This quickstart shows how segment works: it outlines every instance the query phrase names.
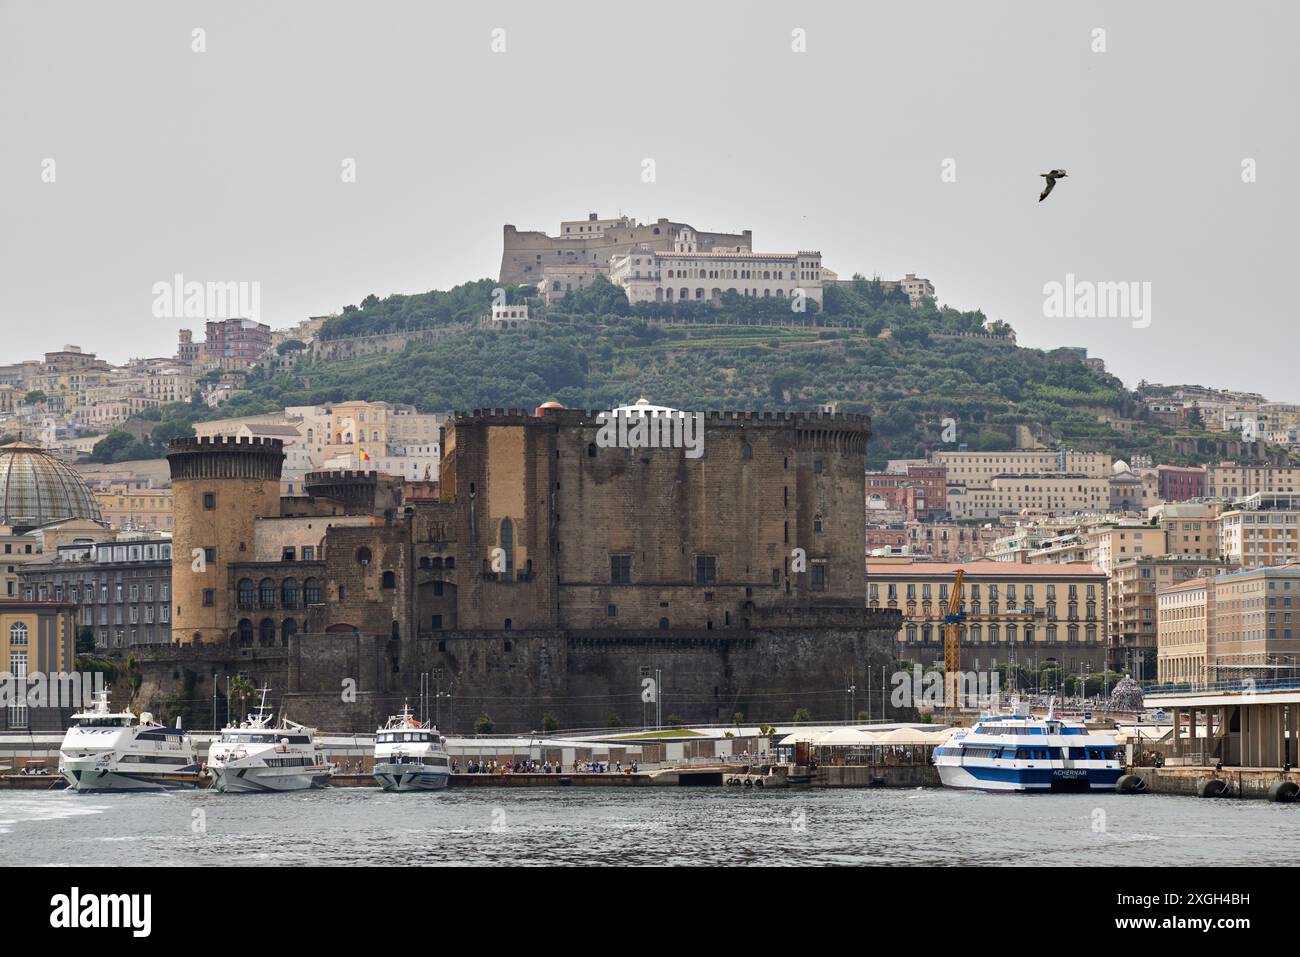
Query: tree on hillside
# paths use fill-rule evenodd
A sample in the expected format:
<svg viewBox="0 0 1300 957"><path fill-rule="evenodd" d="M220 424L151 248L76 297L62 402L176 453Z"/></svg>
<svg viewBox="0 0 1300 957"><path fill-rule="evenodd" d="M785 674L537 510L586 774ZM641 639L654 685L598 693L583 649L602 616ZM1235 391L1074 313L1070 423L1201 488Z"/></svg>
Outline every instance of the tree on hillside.
<svg viewBox="0 0 1300 957"><path fill-rule="evenodd" d="M119 462L160 457L160 450L155 446L141 442L128 432L114 431L95 444L88 458L90 462L105 464L110 464Z"/></svg>

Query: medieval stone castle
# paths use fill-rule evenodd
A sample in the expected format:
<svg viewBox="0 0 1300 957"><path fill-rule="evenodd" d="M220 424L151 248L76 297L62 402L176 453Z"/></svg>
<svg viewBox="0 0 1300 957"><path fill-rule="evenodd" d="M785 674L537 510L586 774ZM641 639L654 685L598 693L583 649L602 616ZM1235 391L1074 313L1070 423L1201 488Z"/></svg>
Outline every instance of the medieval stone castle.
<svg viewBox="0 0 1300 957"><path fill-rule="evenodd" d="M898 612L867 609L861 546L867 417L831 414L707 413L703 419L703 454L693 458L680 448L611 448L598 445L599 414L546 405L531 413L501 410L457 414L444 432L440 482L408 482L372 473L324 472L308 475L301 495L279 496L282 449L278 440L186 439L173 442L169 458L175 499L173 634L182 645L145 662L147 692L164 693L179 665L200 674L240 672L284 690L294 719L333 729L370 730L432 676L449 697L446 726L467 731L479 713L491 714L500 730L528 730L549 712L566 727L642 723L644 675L662 674L664 711L694 722L728 721L735 712L786 719L800 706L823 718L842 718L838 692L889 660Z"/></svg>

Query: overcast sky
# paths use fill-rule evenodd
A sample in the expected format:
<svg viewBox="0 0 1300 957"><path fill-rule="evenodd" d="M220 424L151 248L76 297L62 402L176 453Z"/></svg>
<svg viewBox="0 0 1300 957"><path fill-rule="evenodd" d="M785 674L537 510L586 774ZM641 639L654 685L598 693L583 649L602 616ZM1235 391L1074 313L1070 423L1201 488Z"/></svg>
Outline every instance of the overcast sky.
<svg viewBox="0 0 1300 957"><path fill-rule="evenodd" d="M666 216L706 230L752 229L760 252L815 248L840 275L917 273L934 281L941 302L1011 322L1025 346L1083 345L1132 386L1141 378L1249 389L1300 402L1294 352L1298 4L1258 3L726 2L587 3L125 2L0 2L0 362L15 362L73 342L113 360L174 353L179 320L155 317L153 284L171 280L260 282L261 320L280 327L376 294L419 292L498 273L502 223L555 233L561 219L625 213L644 221ZM1046 318L1043 286L1070 274L1083 281L1151 283L1150 325L1125 318ZM1070 174L1041 205L1039 173L1059 166ZM793 30L805 30L806 53L793 52ZM344 160L356 160L356 182L342 180ZM1244 160L1255 161L1256 182L1242 182ZM644 159L655 160L655 182L642 181ZM206 52L193 52L195 28L204 30ZM942 180L945 159L955 160L955 182ZM504 30L505 52L492 52L496 28Z"/></svg>

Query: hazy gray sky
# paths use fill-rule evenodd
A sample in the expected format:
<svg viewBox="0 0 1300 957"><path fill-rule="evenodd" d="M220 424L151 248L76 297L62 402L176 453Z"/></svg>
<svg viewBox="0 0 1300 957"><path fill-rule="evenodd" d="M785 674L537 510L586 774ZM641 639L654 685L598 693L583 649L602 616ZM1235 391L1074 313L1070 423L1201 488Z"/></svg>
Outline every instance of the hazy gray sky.
<svg viewBox="0 0 1300 957"><path fill-rule="evenodd" d="M623 212L647 221L666 215L708 230L753 229L758 250L820 249L829 268L890 278L913 271L935 282L941 302L1011 322L1026 346L1084 345L1127 381L1199 382L1298 400L1293 341L1297 150L1297 3L1269 3L717 2L598 3L42 2L0 1L0 363L75 343L113 360L174 353L180 321L154 318L152 284L182 273L187 280L260 282L262 319L277 327L378 294L423 291L497 273L503 222L554 233L560 219ZM1044 318L1043 286L1070 273L1083 280L1151 282L1151 321ZM1071 174L1042 205L1039 173L1056 166ZM1242 183L1243 159L1257 162L1257 182ZM642 159L655 159L657 181L642 182ZM794 29L806 30L806 53L791 52ZM356 183L341 182L344 159L356 160ZM206 31L206 53L192 52L194 28ZM956 160L956 182L940 180L946 158ZM1105 29L1106 52L1092 52L1094 29ZM491 51L495 28L505 30L505 53ZM56 182L42 182L43 160L53 158Z"/></svg>

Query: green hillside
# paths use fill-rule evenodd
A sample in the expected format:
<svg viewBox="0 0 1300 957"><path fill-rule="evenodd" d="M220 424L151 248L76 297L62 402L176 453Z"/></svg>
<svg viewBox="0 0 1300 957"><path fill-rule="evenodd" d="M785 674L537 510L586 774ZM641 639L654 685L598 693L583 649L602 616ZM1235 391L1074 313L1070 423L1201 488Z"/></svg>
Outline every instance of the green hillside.
<svg viewBox="0 0 1300 957"><path fill-rule="evenodd" d="M965 338L986 331L984 314L937 307L930 303L917 310L869 280L828 290L825 311L792 312L788 301L725 297L721 309L702 304L630 307L621 291L603 280L548 309L532 299L527 329L483 329L472 321L487 312L494 282L483 280L447 290L380 300L372 296L326 323L323 340L469 322L469 326L435 343L412 343L399 353L328 362L304 358L290 374L256 370L247 379L247 390L218 410L173 405L154 414L169 436L196 420L357 398L415 404L422 411L534 406L549 399L578 408L606 409L645 396L655 403L690 409L814 410L824 405L874 416L870 465L962 443L979 450L1011 449L1017 424L1033 425L1075 448L1101 450L1126 458L1143 451L1170 463L1183 459L1166 444L1176 431L1150 422L1139 399L1115 377L1087 369L1077 351L1021 349L1008 338ZM1099 422L1102 414L1136 421L1131 432L1122 434ZM955 423L955 441L944 442L944 419ZM526 290L510 288L506 295L519 302ZM987 327L1002 336L1011 331L1002 323Z"/></svg>

